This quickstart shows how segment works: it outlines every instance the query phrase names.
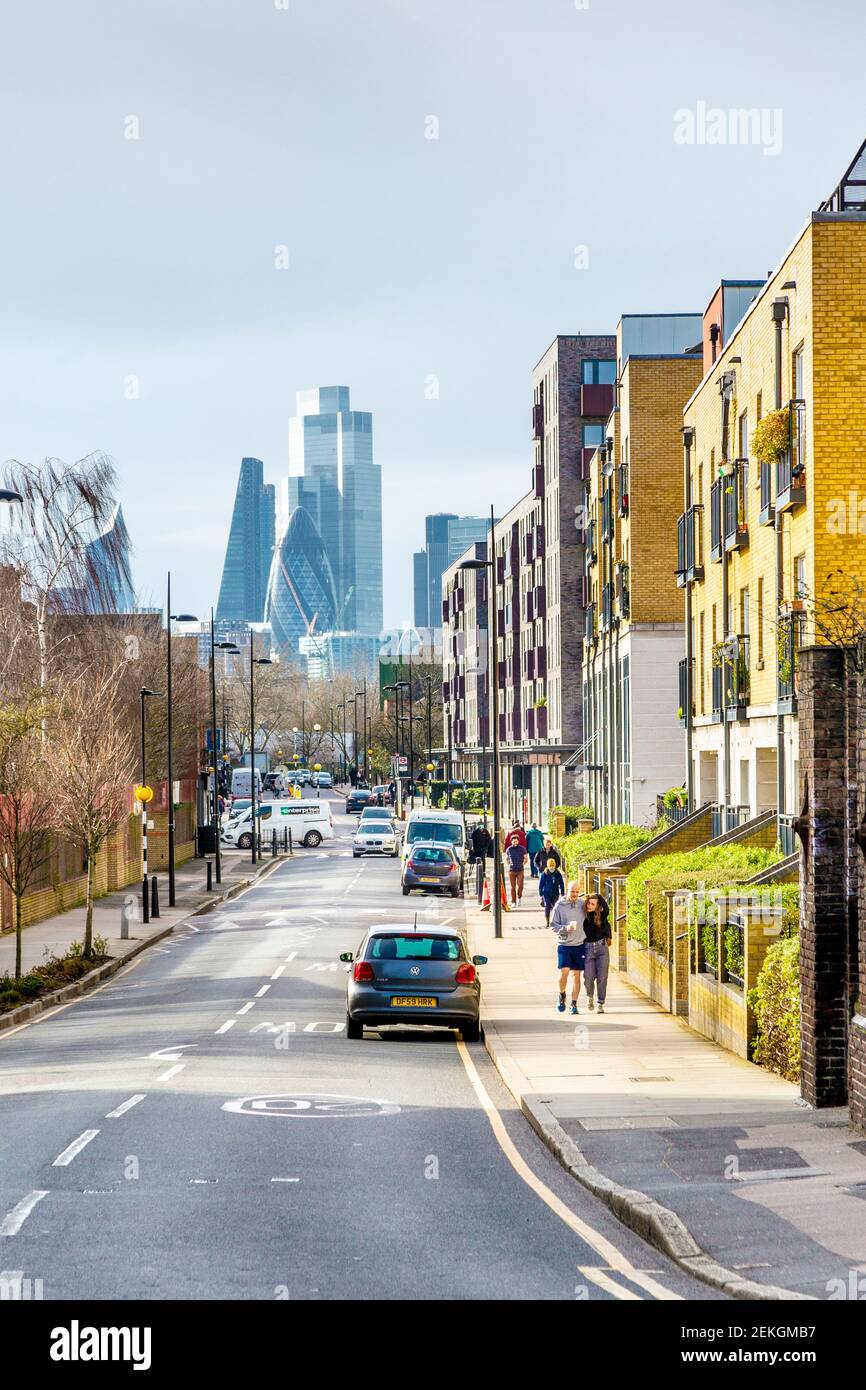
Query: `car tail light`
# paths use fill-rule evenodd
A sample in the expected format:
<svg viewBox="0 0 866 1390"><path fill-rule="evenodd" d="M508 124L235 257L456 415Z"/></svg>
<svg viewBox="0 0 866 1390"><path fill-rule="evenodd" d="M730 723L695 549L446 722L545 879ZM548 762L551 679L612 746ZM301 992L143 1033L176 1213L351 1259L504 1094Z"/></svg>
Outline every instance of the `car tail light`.
<svg viewBox="0 0 866 1390"><path fill-rule="evenodd" d="M455 976L455 982L458 984L471 984L475 982L476 972L474 964L466 962L460 965Z"/></svg>
<svg viewBox="0 0 866 1390"><path fill-rule="evenodd" d="M370 982L374 980L374 974L372 966L367 961L360 961L355 963L353 970L353 978L355 982Z"/></svg>

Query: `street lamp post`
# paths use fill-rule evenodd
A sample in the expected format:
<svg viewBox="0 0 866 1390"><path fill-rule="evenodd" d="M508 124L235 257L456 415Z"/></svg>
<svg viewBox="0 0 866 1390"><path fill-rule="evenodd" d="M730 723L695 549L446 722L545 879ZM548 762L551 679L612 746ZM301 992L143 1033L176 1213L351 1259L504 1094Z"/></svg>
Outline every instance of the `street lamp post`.
<svg viewBox="0 0 866 1390"><path fill-rule="evenodd" d="M492 726L492 827L494 847L494 877L493 902L495 933L497 938L502 936L501 890L500 797L501 793L500 780L498 720L499 693L496 654L495 570L496 563L494 510L491 505L490 518L490 537L487 559L466 561L460 566L461 570L484 570L487 574L487 616L489 640L489 720Z"/></svg>
<svg viewBox="0 0 866 1390"><path fill-rule="evenodd" d="M173 745L172 656L171 644L172 634L172 621L196 621L194 615L183 613L174 616L171 611L171 577L169 572L167 576L167 620L166 624L167 640L167 766L168 792L168 860L169 906L175 906L176 899L175 886L175 815L173 769ZM216 766L216 751L214 747L214 762Z"/></svg>
<svg viewBox="0 0 866 1390"><path fill-rule="evenodd" d="M341 704L342 714L342 723L343 727L342 731L343 737L342 741L343 765L343 784L345 787L348 776L347 739L347 705L348 701L344 700Z"/></svg>
<svg viewBox="0 0 866 1390"><path fill-rule="evenodd" d="M355 781L353 785L357 786L358 782L357 729L357 710L356 695L348 699L346 703L352 705L353 717L353 729L352 762L354 767L355 777Z"/></svg>
<svg viewBox="0 0 866 1390"><path fill-rule="evenodd" d="M213 770L213 797L211 811L211 822L214 834L214 847L216 878L217 884L221 883L220 824L219 809L219 799L217 787L217 759L216 755L217 733L215 659L214 613L211 608L210 625L210 647L211 727ZM220 646L230 646L233 644L220 644Z"/></svg>
<svg viewBox="0 0 866 1390"><path fill-rule="evenodd" d="M252 839L251 852L251 862L254 866L257 861L257 847L258 835L255 778L255 666L265 666L273 664L269 657L255 658L254 653L254 640L255 634L250 627L250 727L251 809L252 813L251 820Z"/></svg>
<svg viewBox="0 0 866 1390"><path fill-rule="evenodd" d="M143 920L145 924L149 923L150 917L147 848L147 836L148 799L142 798L142 898ZM145 702L148 697L160 698L160 693L145 687L140 687L140 742L141 764L141 787L142 793L147 788L146 771L146 735Z"/></svg>

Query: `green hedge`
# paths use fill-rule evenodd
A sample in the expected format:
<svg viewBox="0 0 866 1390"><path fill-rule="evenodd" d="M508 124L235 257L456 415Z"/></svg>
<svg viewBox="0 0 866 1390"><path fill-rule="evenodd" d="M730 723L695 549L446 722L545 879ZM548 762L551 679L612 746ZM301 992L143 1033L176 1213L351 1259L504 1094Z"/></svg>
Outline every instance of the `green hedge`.
<svg viewBox="0 0 866 1390"><path fill-rule="evenodd" d="M551 808L549 815L549 826L552 833L554 826L554 816L560 815L565 817L567 835L577 832L579 820L595 820L595 811L589 804L581 804L576 806L566 805L561 805Z"/></svg>
<svg viewBox="0 0 866 1390"><path fill-rule="evenodd" d="M647 843L653 837L651 830L626 824L615 824L600 827L593 831L555 838L555 842L561 853L569 876L574 876L581 865L620 859Z"/></svg>
<svg viewBox="0 0 866 1390"><path fill-rule="evenodd" d="M769 948L755 988L750 992L750 1000L756 1016L757 1030L752 1061L792 1082L798 1082L800 1074L800 985L799 966L800 938L797 934L777 941Z"/></svg>
<svg viewBox="0 0 866 1390"><path fill-rule="evenodd" d="M779 860L781 852L736 844L729 844L711 848L705 847L691 851L656 855L635 868L626 878L628 937L647 945L647 895L654 902L667 890L678 888L696 889L702 882L709 887L721 887L735 882L742 877L748 877Z"/></svg>

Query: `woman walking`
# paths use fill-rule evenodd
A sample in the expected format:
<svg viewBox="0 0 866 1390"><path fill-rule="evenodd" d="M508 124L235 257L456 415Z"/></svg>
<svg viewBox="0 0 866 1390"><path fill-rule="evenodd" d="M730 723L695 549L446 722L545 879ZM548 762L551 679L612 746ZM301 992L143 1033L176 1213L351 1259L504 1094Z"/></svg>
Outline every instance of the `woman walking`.
<svg viewBox="0 0 866 1390"><path fill-rule="evenodd" d="M563 877L554 859L550 857L547 861L546 867L541 871L539 879L539 892L541 904L545 914L546 925L550 926L550 917L556 903L565 893L565 886Z"/></svg>
<svg viewBox="0 0 866 1390"><path fill-rule="evenodd" d="M609 950L612 938L610 924L608 902L600 895L589 895L585 900L584 930L586 945L584 968L584 984L587 996L588 1008L591 1012L595 1008L594 993L597 988L598 1012L605 1013L606 990L609 970Z"/></svg>

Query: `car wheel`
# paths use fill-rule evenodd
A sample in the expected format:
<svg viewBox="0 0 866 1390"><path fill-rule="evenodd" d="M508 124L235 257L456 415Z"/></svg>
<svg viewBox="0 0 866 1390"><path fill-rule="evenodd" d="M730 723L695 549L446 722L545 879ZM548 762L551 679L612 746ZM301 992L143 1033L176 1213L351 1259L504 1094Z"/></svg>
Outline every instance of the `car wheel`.
<svg viewBox="0 0 866 1390"><path fill-rule="evenodd" d="M322 842L322 837L320 833L316 831L309 831L303 839L303 843L306 847L315 848Z"/></svg>
<svg viewBox="0 0 866 1390"><path fill-rule="evenodd" d="M478 1020L473 1021L475 1022L461 1024L460 1030L463 1041L467 1043L480 1041L480 1024Z"/></svg>
<svg viewBox="0 0 866 1390"><path fill-rule="evenodd" d="M399 849L395 848L393 852L391 857L395 857L395 858L399 857Z"/></svg>
<svg viewBox="0 0 866 1390"><path fill-rule="evenodd" d="M455 887L450 889L450 895L454 898L459 898L461 891L459 887Z"/></svg>
<svg viewBox="0 0 866 1390"><path fill-rule="evenodd" d="M248 833L240 835L237 841L237 847L241 849L249 849L252 845L252 835Z"/></svg>
<svg viewBox="0 0 866 1390"><path fill-rule="evenodd" d="M403 885L402 890L403 896L408 896L410 893L410 889L407 885Z"/></svg>
<svg viewBox="0 0 866 1390"><path fill-rule="evenodd" d="M349 1040L359 1040L363 1038L363 1023L353 1019L347 1011L346 1020L346 1035Z"/></svg>

